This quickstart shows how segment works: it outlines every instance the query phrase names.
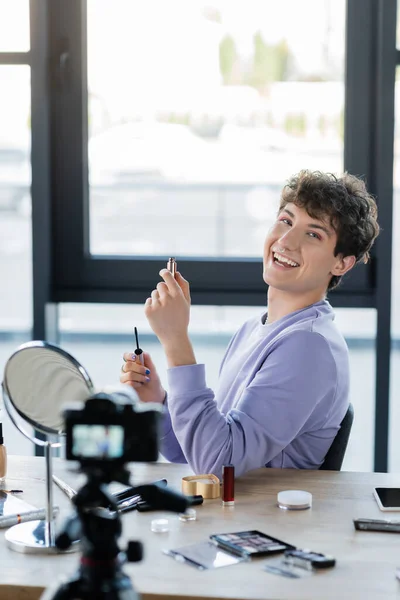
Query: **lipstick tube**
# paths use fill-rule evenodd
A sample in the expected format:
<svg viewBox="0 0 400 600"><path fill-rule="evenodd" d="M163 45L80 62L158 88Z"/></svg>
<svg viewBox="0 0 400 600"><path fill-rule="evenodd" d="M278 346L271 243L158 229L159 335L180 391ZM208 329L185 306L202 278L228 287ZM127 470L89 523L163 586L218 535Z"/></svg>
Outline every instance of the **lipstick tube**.
<svg viewBox="0 0 400 600"><path fill-rule="evenodd" d="M223 497L222 502L223 506L234 506L234 465L223 465Z"/></svg>
<svg viewBox="0 0 400 600"><path fill-rule="evenodd" d="M172 257L168 259L167 266L168 271L170 271L174 278L175 278L177 267L177 263L175 259L175 258Z"/></svg>

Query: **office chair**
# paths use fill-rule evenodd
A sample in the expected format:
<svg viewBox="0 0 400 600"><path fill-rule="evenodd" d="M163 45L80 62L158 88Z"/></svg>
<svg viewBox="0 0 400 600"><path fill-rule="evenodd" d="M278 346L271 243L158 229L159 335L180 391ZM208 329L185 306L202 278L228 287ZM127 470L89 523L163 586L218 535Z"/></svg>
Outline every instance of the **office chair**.
<svg viewBox="0 0 400 600"><path fill-rule="evenodd" d="M354 411L353 406L350 402L348 409L342 421L339 429L325 457L324 461L319 468L321 470L333 470L340 471L348 443L349 438L354 418Z"/></svg>

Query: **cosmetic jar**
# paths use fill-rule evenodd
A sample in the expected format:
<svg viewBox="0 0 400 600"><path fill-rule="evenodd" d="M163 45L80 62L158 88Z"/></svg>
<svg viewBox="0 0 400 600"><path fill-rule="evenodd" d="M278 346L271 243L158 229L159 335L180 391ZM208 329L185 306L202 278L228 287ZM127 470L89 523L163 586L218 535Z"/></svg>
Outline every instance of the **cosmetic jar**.
<svg viewBox="0 0 400 600"><path fill-rule="evenodd" d="M205 499L212 499L220 497L220 480L213 474L198 474L200 475L187 476L182 478L182 493L189 496L200 495Z"/></svg>
<svg viewBox="0 0 400 600"><path fill-rule="evenodd" d="M278 507L287 510L302 510L306 509L311 508L312 504L312 494L306 491L298 490L286 490L280 491L277 495L277 501Z"/></svg>
<svg viewBox="0 0 400 600"><path fill-rule="evenodd" d="M188 508L184 513L179 513L178 517L181 521L186 522L191 521L195 521L197 517L196 512L196 510L192 508Z"/></svg>
<svg viewBox="0 0 400 600"><path fill-rule="evenodd" d="M169 531L169 523L168 519L155 519L151 521L151 531L157 533L164 533Z"/></svg>

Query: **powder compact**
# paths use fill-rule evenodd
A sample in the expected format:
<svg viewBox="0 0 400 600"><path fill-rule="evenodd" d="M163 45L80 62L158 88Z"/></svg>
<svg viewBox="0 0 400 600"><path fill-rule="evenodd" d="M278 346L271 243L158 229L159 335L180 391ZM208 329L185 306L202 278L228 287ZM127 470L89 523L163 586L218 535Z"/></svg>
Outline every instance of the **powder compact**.
<svg viewBox="0 0 400 600"><path fill-rule="evenodd" d="M220 497L220 479L213 474L201 474L199 475L188 476L182 478L182 493L189 496L202 495L204 499L212 499Z"/></svg>

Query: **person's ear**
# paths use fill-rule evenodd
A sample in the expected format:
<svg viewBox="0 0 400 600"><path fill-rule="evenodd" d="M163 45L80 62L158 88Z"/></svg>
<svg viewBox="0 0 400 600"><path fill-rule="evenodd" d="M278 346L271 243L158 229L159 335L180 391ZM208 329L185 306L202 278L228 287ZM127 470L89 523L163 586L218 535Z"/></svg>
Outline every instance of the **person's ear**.
<svg viewBox="0 0 400 600"><path fill-rule="evenodd" d="M346 273L353 268L356 263L356 256L344 256L340 255L337 257L337 261L334 266L331 270L331 275L341 277Z"/></svg>

